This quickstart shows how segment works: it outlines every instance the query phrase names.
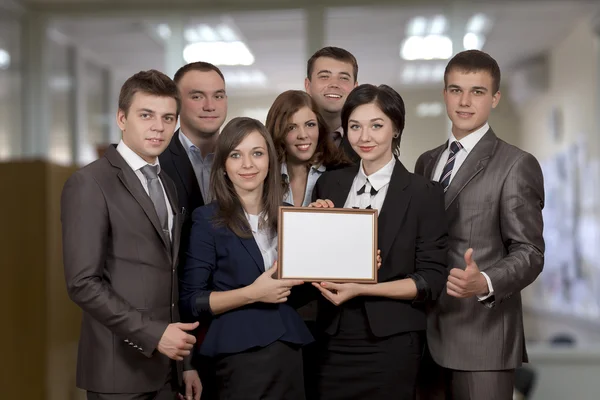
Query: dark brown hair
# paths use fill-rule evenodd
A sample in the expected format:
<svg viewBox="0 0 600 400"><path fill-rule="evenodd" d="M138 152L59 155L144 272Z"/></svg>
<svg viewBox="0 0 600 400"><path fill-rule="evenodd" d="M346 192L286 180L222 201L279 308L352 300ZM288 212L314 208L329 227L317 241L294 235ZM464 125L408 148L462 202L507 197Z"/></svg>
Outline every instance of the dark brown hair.
<svg viewBox="0 0 600 400"><path fill-rule="evenodd" d="M392 138L392 151L395 156L399 156L399 149L402 133L405 126L405 107L404 102L400 94L390 87L386 85L375 86L370 84L362 84L353 89L350 93L342 109L341 115L342 121L342 126L346 136L348 133L348 125L350 116L357 107L367 104L374 104L392 121L396 137Z"/></svg>
<svg viewBox="0 0 600 400"><path fill-rule="evenodd" d="M264 125L256 119L245 117L237 117L228 122L218 137L210 180L214 196L218 204L218 210L214 221L216 225L225 225L240 237L250 237L252 233L242 204L230 179L226 174L225 164L231 152L251 133L258 132L265 140L267 148L269 163L269 168L264 183L262 201L261 224L273 234L277 233L278 210L282 203L283 195L281 181L281 175L276 153L273 142Z"/></svg>
<svg viewBox="0 0 600 400"><path fill-rule="evenodd" d="M198 61L200 62L195 62L189 63L185 65L178 69L174 76L174 83L178 84L186 73L193 70L197 71L206 72L214 71L225 81L224 75L218 67L210 63L206 62Z"/></svg>
<svg viewBox="0 0 600 400"><path fill-rule="evenodd" d="M265 125L273 140L277 154L279 164L286 162L286 148L285 141L293 115L304 107L311 109L316 115L319 134L315 152L309 161L307 166L317 164L321 164L327 167L337 166L350 163L343 153L337 149L333 142L323 118L319 111L318 107L312 98L305 92L297 90L289 90L280 94L275 100L268 112Z"/></svg>
<svg viewBox="0 0 600 400"><path fill-rule="evenodd" d="M450 60L445 69L444 78L445 88L448 84L447 79L448 74L453 70L469 73L473 72L484 71L488 72L491 76L493 85L492 90L494 95L499 91L501 76L499 67L496 61L488 54L479 50L467 50L457 54Z"/></svg>
<svg viewBox="0 0 600 400"><path fill-rule="evenodd" d="M128 78L122 86L120 91L118 107L127 115L132 103L134 95L138 92L161 97L170 97L176 100L177 106L177 115L179 115L181 106L181 102L177 87L173 80L163 73L156 70L140 71L129 78Z"/></svg>
<svg viewBox="0 0 600 400"><path fill-rule="evenodd" d="M341 62L344 62L352 65L353 69L354 82L358 81L357 80L358 72L358 64L356 58L351 53L344 49L337 47L329 46L321 49L314 53L310 58L307 63L307 76L309 80L311 80L315 62L318 58L325 57L331 58Z"/></svg>

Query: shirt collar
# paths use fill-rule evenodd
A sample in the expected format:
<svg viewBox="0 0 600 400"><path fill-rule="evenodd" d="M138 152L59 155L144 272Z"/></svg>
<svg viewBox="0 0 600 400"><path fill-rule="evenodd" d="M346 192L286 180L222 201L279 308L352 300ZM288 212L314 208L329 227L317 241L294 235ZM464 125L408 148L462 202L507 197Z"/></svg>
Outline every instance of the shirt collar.
<svg viewBox="0 0 600 400"><path fill-rule="evenodd" d="M369 176L364 173L363 166L363 162L361 159L360 165L359 172L357 176L357 182L361 188L366 182L368 178L372 188L378 191L390 182L396 161L395 157L392 155L392 159L383 167L379 170Z"/></svg>
<svg viewBox="0 0 600 400"><path fill-rule="evenodd" d="M332 132L332 135L336 133L338 133L342 138L344 135L344 131L342 126L340 126Z"/></svg>
<svg viewBox="0 0 600 400"><path fill-rule="evenodd" d="M486 122L483 126L463 138L459 141L465 151L469 154L486 133L489 129L489 124ZM448 143L448 150L452 142L456 140L453 134L451 134Z"/></svg>
<svg viewBox="0 0 600 400"><path fill-rule="evenodd" d="M122 139L117 146L117 150L127 163L131 167L133 171L139 170L146 165L158 165L158 169L157 173L160 173L161 170L158 157L157 156L155 164L150 164L147 162L125 144Z"/></svg>
<svg viewBox="0 0 600 400"><path fill-rule="evenodd" d="M309 172L309 174L316 173L314 172L322 173L326 171L326 167L324 165L320 164L318 165L311 165ZM283 162L280 169L282 176L284 176L289 179L289 176L287 168L287 163Z"/></svg>
<svg viewBox="0 0 600 400"><path fill-rule="evenodd" d="M183 132L180 128L179 133L179 138L183 146L187 149L192 151L197 150L195 151L199 150L189 139Z"/></svg>

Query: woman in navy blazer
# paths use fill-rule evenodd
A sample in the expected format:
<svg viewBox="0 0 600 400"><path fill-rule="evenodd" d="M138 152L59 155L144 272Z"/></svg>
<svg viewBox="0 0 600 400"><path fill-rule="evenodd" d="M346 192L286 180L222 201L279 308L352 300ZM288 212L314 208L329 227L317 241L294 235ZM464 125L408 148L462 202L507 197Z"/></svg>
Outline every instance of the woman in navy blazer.
<svg viewBox="0 0 600 400"><path fill-rule="evenodd" d="M388 86L360 85L351 92L342 110L342 125L348 141L361 159L360 165L325 173L316 184L314 195L317 201L310 205L320 207L371 208L378 210L378 244L382 260L377 284L338 284L329 282L313 283L323 294L316 323L323 334L318 340L320 359L318 373L318 399L325 400L379 399L414 400L416 379L424 344L424 333L426 326L426 302L436 300L446 283L447 241L447 223L445 218L443 189L439 184L408 172L398 158L400 141L405 122L405 108L401 96ZM342 231L339 240L344 240Z"/></svg>
<svg viewBox="0 0 600 400"><path fill-rule="evenodd" d="M249 118L235 118L226 125L219 137L211 174L211 185L215 201L194 211L189 250L182 271L180 290L180 305L184 319L196 321L203 313L212 314L212 321L199 350L200 354L214 358L218 397L224 399L304 399L301 346L314 340L298 313L286 303L291 287L304 283L296 280L277 280L272 277L276 269L278 208L282 203L282 189L280 172L274 145L265 127L259 121Z"/></svg>

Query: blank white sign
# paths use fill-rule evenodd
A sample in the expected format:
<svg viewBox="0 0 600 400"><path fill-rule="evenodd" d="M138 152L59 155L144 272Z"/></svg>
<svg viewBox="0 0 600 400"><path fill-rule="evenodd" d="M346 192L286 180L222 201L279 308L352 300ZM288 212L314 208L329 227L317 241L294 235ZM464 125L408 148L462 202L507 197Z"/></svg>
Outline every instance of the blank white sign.
<svg viewBox="0 0 600 400"><path fill-rule="evenodd" d="M285 279L298 278L310 281L337 281L376 282L376 220L377 216L376 211L361 213L338 209L304 209L300 211L283 207L280 216L280 243L278 261L280 277Z"/></svg>

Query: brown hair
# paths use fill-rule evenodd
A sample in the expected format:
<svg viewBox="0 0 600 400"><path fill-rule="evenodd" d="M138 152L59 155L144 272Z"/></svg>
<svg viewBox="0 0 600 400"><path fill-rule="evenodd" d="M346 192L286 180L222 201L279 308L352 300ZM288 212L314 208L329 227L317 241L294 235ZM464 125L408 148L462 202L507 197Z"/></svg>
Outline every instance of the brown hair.
<svg viewBox="0 0 600 400"><path fill-rule="evenodd" d="M289 90L280 94L275 100L268 112L265 125L273 140L277 154L278 161L280 164L286 161L287 156L286 151L285 140L293 115L304 107L311 109L316 115L319 134L315 152L308 162L308 166L316 164L321 164L327 167L337 166L351 163L344 154L336 148L330 136L325 122L314 100L305 92L297 90Z"/></svg>
<svg viewBox="0 0 600 400"><path fill-rule="evenodd" d="M177 106L177 115L179 115L181 106L181 102L176 85L173 80L163 73L153 69L151 70L138 72L126 80L122 86L120 92L118 106L127 116L134 96L138 92L161 97L170 97L176 100Z"/></svg>
<svg viewBox="0 0 600 400"><path fill-rule="evenodd" d="M325 57L331 58L341 62L344 62L352 65L353 69L354 81L357 82L358 70L358 64L356 58L351 53L344 49L337 47L329 46L321 49L314 53L310 58L307 63L307 76L309 80L311 80L315 62L318 58Z"/></svg>
<svg viewBox="0 0 600 400"><path fill-rule="evenodd" d="M174 76L174 81L177 85L186 73L193 70L197 71L206 72L214 71L225 81L224 75L218 67L210 63L206 62L198 61L200 62L195 62L189 63L181 67L177 71Z"/></svg>
<svg viewBox="0 0 600 400"><path fill-rule="evenodd" d="M261 225L266 226L272 235L277 232L278 210L282 203L283 196L280 170L273 142L264 125L256 119L245 117L236 117L226 124L218 138L211 173L210 181L214 196L218 204L218 211L214 220L215 224L227 226L239 237L248 237L252 235L250 227L246 218L243 206L230 179L226 174L225 164L231 152L251 133L258 132L265 140L267 148L269 163L269 168L264 183L262 199Z"/></svg>
<svg viewBox="0 0 600 400"><path fill-rule="evenodd" d="M491 75L493 84L493 95L499 91L501 76L499 67L496 61L488 54L479 50L467 50L457 54L450 60L445 69L444 78L445 88L447 85L447 75L453 70L470 73L472 72L485 71Z"/></svg>

